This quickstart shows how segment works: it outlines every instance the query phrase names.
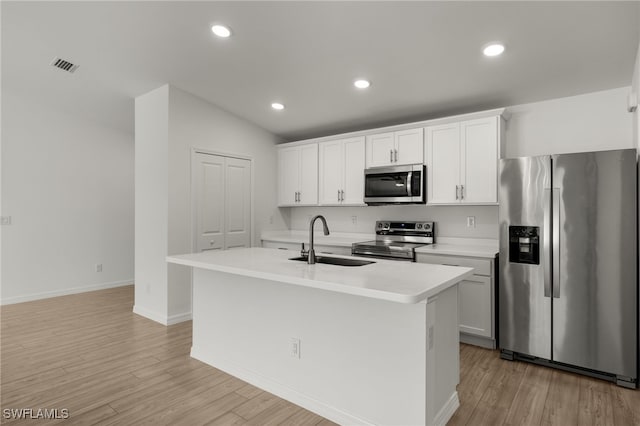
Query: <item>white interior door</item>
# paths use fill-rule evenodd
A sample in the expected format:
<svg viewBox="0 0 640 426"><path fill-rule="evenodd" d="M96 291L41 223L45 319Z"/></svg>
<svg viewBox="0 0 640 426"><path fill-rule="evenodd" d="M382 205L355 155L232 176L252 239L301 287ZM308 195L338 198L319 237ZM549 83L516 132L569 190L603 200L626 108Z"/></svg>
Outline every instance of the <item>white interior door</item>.
<svg viewBox="0 0 640 426"><path fill-rule="evenodd" d="M231 158L225 158L225 249L240 247L251 247L251 162L245 159Z"/></svg>
<svg viewBox="0 0 640 426"><path fill-rule="evenodd" d="M236 247L251 247L251 164L250 160L222 156L202 153L196 153L194 157L193 172L193 213L195 240L194 248L196 252L208 250L218 250Z"/></svg>
<svg viewBox="0 0 640 426"><path fill-rule="evenodd" d="M224 249L224 218L225 214L224 207L224 200L225 158L220 156L197 153L193 170L194 176L195 215L196 233L196 251Z"/></svg>

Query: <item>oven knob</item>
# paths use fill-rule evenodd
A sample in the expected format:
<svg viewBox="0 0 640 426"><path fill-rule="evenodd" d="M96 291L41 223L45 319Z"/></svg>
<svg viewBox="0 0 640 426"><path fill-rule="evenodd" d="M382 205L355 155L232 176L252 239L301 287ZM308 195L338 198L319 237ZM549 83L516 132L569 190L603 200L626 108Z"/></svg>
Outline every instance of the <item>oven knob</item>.
<svg viewBox="0 0 640 426"><path fill-rule="evenodd" d="M429 223L425 223L424 225L424 229L426 230L430 230L431 229L431 225Z"/></svg>
<svg viewBox="0 0 640 426"><path fill-rule="evenodd" d="M384 225L383 225L385 229L389 229L390 225L389 223L384 223Z"/></svg>
<svg viewBox="0 0 640 426"><path fill-rule="evenodd" d="M417 229L422 229L423 225L419 223L418 225L417 223Z"/></svg>
<svg viewBox="0 0 640 426"><path fill-rule="evenodd" d="M377 225L377 228L381 229L383 226L383 224L379 222Z"/></svg>

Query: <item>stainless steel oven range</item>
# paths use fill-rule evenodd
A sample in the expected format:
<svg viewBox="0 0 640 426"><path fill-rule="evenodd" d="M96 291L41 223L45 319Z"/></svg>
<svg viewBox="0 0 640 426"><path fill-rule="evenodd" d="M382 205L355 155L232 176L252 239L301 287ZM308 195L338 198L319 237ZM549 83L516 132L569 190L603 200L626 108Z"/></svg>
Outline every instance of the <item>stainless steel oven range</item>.
<svg viewBox="0 0 640 426"><path fill-rule="evenodd" d="M352 244L352 254L358 256L392 259L396 260L415 261L415 248L425 245L434 243L434 223L426 221L400 221L385 220L381 221L377 221L375 227L376 239L372 241L361 242Z"/></svg>

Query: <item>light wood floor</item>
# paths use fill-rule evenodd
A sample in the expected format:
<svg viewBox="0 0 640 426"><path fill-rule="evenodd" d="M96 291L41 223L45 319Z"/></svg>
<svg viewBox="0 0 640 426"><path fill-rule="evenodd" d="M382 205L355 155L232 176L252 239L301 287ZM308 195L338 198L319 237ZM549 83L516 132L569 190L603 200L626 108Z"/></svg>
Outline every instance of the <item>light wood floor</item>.
<svg viewBox="0 0 640 426"><path fill-rule="evenodd" d="M37 420L25 421L1 419L3 424L39 424L60 423L114 425L144 424L199 425L331 425L329 421L189 357L191 342L191 323L187 322L168 327L163 326L132 313L133 287L129 286L1 307L1 408L69 409L70 419L54 421ZM461 405L449 425L640 425L640 391L627 390L605 382L528 364L501 360L497 352L466 345L461 345L461 382L458 388Z"/></svg>

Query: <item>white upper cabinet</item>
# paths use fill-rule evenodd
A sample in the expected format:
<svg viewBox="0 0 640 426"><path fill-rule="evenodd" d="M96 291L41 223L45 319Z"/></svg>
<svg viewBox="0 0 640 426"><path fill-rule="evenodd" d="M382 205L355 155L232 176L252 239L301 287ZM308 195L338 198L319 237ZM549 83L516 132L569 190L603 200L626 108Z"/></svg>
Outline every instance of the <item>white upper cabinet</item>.
<svg viewBox="0 0 640 426"><path fill-rule="evenodd" d="M427 197L427 204L497 204L497 182L501 118L497 116L427 127L426 128Z"/></svg>
<svg viewBox="0 0 640 426"><path fill-rule="evenodd" d="M318 202L318 143L288 147L278 147L278 206L287 206L316 205Z"/></svg>
<svg viewBox="0 0 640 426"><path fill-rule="evenodd" d="M461 184L465 186L461 191L462 201L468 203L498 203L498 191L497 187L498 177L498 160L499 156L498 129L499 120L497 116L489 118L461 122Z"/></svg>
<svg viewBox="0 0 640 426"><path fill-rule="evenodd" d="M364 187L365 141L364 136L346 139L319 143L319 205L363 205Z"/></svg>
<svg viewBox="0 0 640 426"><path fill-rule="evenodd" d="M424 140L422 128L405 130L371 135L366 137L366 167L373 167L395 165L418 164L423 163L424 153Z"/></svg>
<svg viewBox="0 0 640 426"><path fill-rule="evenodd" d="M460 127L458 123L448 124L430 127L426 128L427 141L426 145L427 153L427 199L429 203L435 204L459 202L460 158Z"/></svg>
<svg viewBox="0 0 640 426"><path fill-rule="evenodd" d="M453 117L449 117L385 128L295 142L277 146L278 158L278 206L349 205L364 205L364 168L427 163L427 204L435 205L484 204L497 204L498 158L502 136L503 108Z"/></svg>

